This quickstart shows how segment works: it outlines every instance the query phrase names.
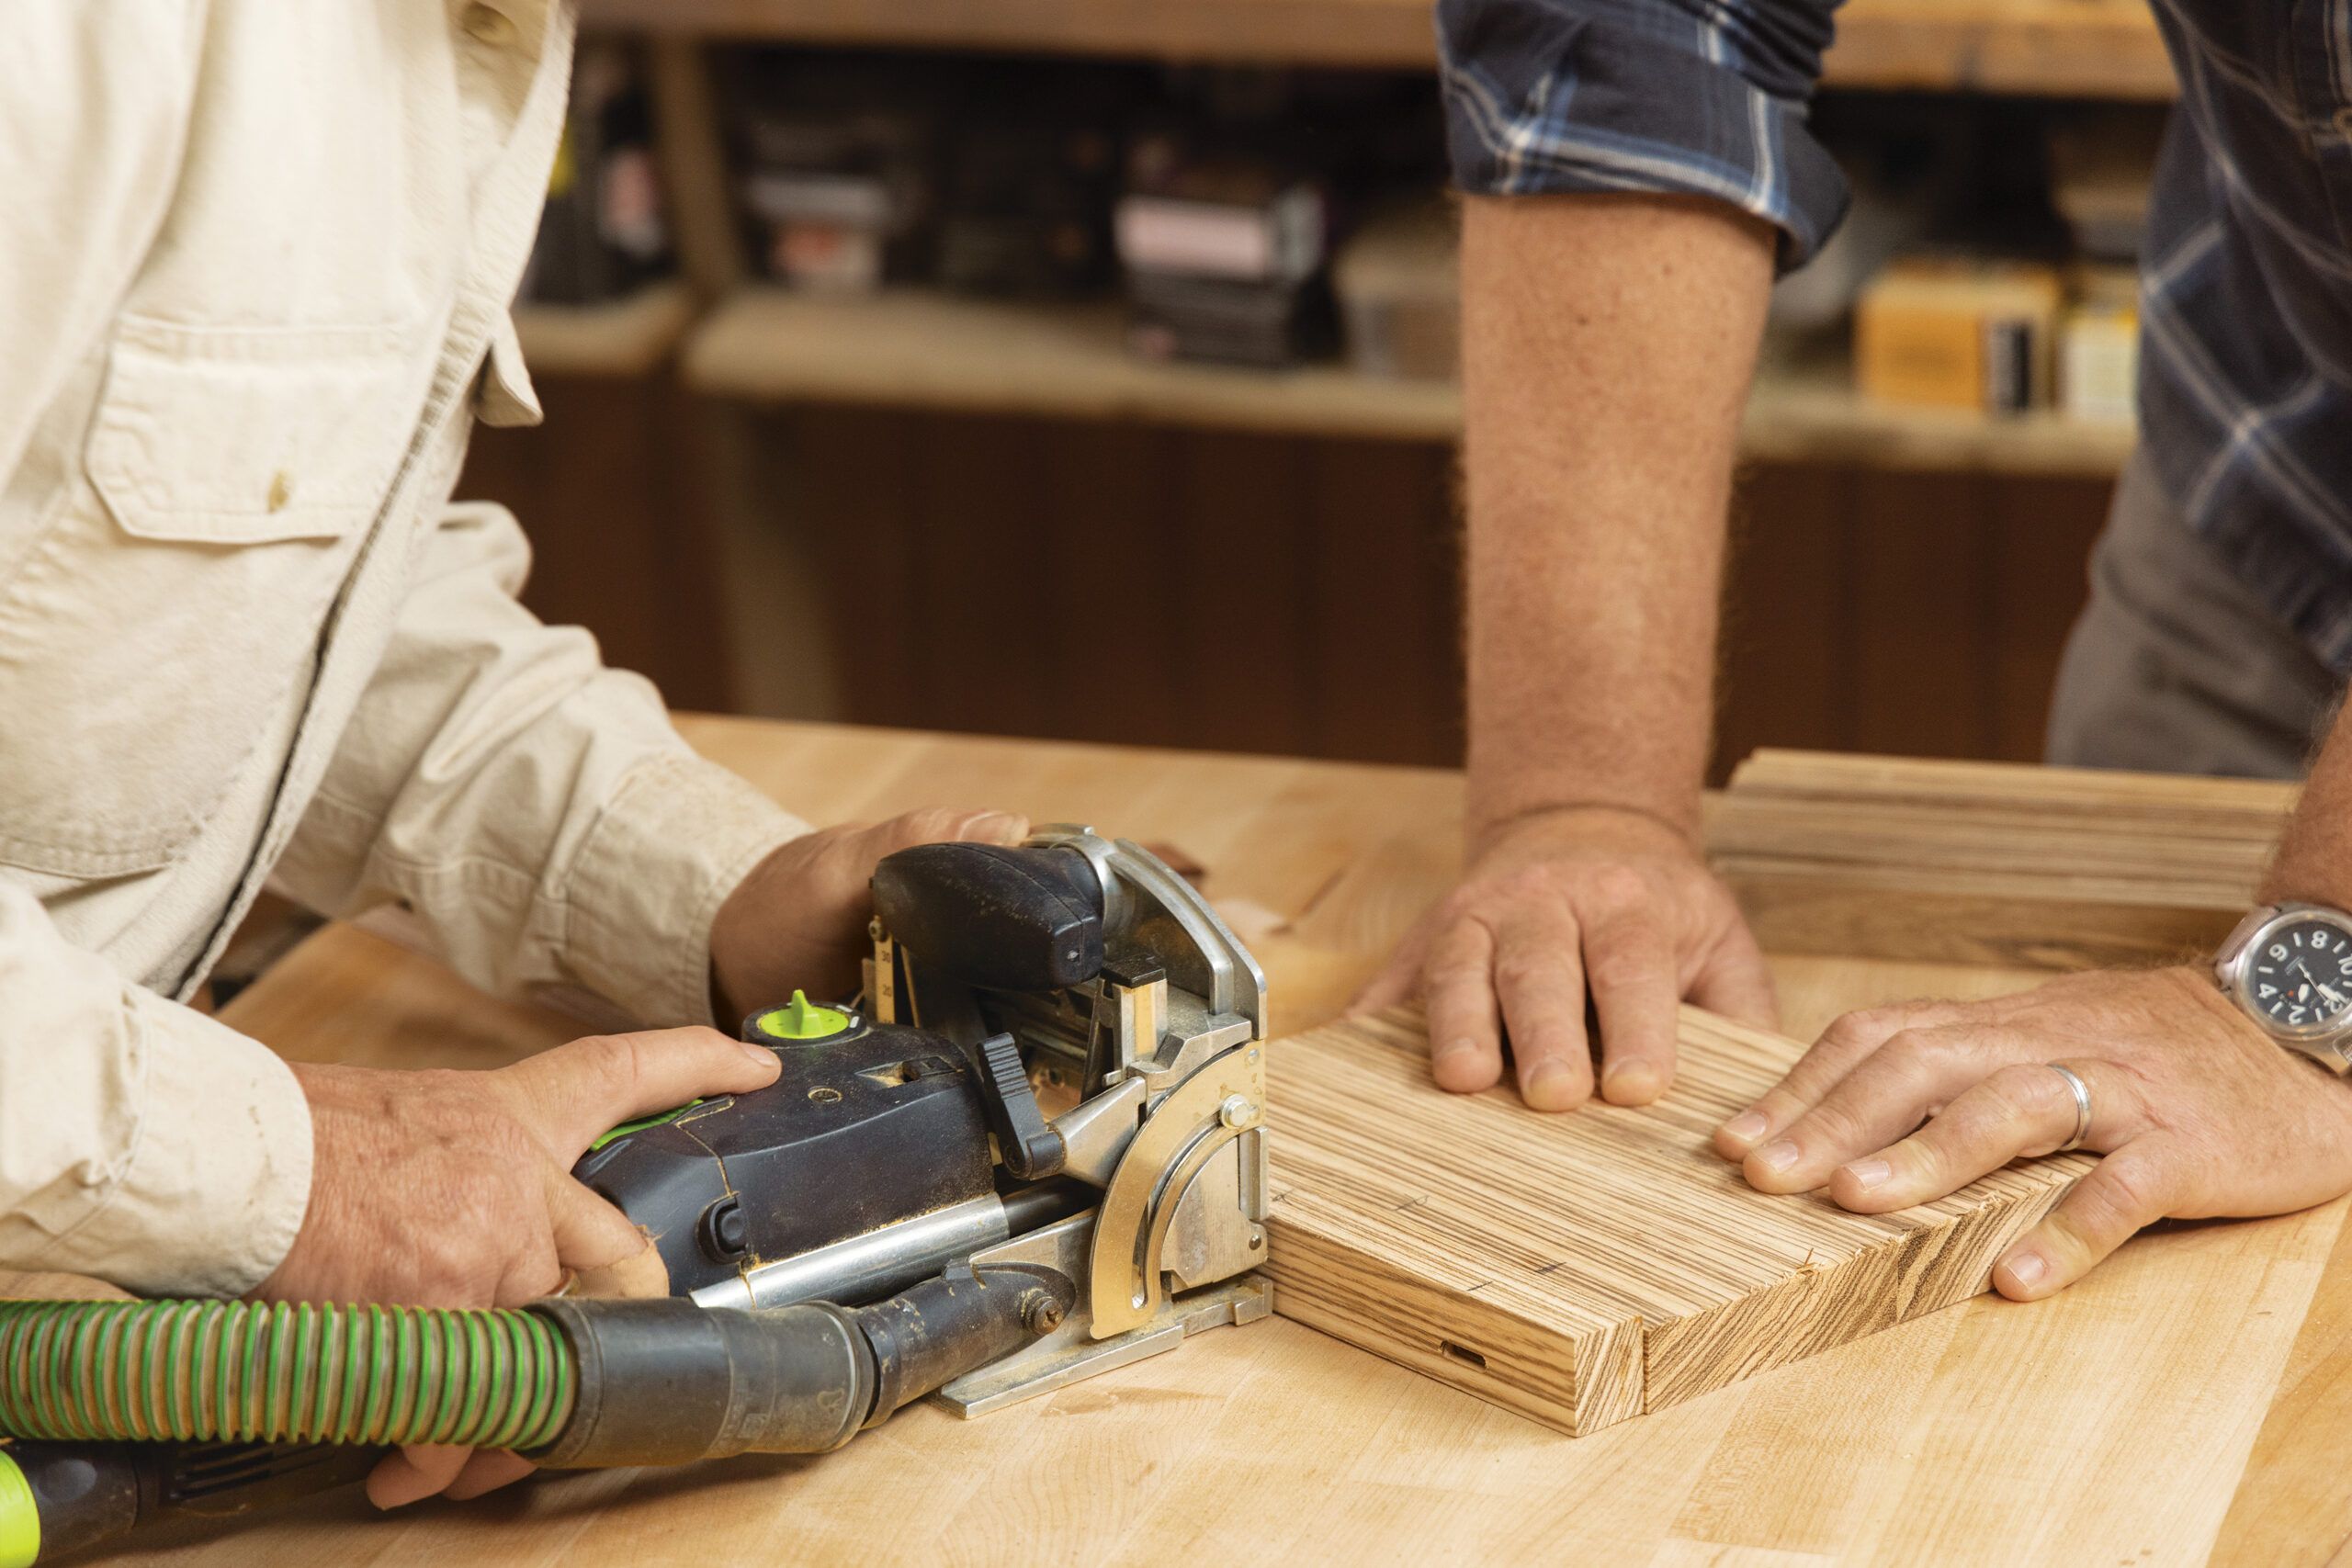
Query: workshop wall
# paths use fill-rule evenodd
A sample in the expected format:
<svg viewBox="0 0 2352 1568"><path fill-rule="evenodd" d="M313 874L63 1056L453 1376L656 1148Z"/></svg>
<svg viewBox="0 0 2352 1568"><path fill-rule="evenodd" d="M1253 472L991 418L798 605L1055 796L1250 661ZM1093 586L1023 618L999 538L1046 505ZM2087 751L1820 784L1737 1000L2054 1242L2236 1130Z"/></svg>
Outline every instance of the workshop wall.
<svg viewBox="0 0 2352 1568"><path fill-rule="evenodd" d="M841 409L747 414L629 380L545 379L546 426L480 432L462 491L514 506L537 546L526 602L546 617L590 625L612 660L649 673L675 705L912 727L1425 763L1457 762L1462 740L1457 525L1452 452L1433 444L1302 438L996 416ZM2109 488L2101 480L1758 462L1743 470L1724 634L1716 773L1761 745L2025 760L2039 758L2049 690ZM733 484L745 516L720 522L713 494ZM726 626L729 582L760 595Z"/></svg>
<svg viewBox="0 0 2352 1568"><path fill-rule="evenodd" d="M716 711L735 709L735 652L727 628L710 493L713 468L697 437L688 400L666 376L614 377L555 376L537 383L547 421L537 428L477 428L457 493L462 499L499 502L516 513L534 546L534 562L523 599L543 620L584 626L597 636L606 660L653 679L672 706Z"/></svg>

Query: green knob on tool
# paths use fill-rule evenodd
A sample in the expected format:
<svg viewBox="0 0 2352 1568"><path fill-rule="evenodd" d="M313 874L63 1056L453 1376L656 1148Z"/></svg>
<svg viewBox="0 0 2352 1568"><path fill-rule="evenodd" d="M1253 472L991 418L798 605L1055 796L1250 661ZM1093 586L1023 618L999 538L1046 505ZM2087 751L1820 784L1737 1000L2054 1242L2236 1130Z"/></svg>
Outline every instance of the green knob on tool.
<svg viewBox="0 0 2352 1568"><path fill-rule="evenodd" d="M787 1004L761 1014L755 1021L759 1033L768 1038L789 1041L807 1041L821 1039L844 1032L850 1026L850 1017L841 1010L810 1002L803 991L796 989Z"/></svg>

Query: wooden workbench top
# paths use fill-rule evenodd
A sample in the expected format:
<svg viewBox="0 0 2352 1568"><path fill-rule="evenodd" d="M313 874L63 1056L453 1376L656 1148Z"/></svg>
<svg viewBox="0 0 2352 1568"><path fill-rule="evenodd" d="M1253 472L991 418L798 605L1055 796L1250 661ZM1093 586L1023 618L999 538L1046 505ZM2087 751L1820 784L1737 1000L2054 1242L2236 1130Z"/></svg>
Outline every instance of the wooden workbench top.
<svg viewBox="0 0 2352 1568"><path fill-rule="evenodd" d="M2285 1220L2171 1227L2138 1240L2061 1298L2024 1307L1984 1297L1594 1436L1573 1440L1283 1319L1202 1335L1178 1351L974 1423L922 1405L822 1459L747 1458L673 1472L626 1472L547 1479L468 1506L432 1504L384 1519L347 1495L248 1526L160 1536L140 1557L239 1565L338 1561L659 1565L751 1562L1140 1562L1170 1561L1555 1562L1796 1565L1826 1562L2280 1562L2326 1560L2352 1535L2352 1490L2338 1482L2352 1427L2352 1265L2342 1202ZM1280 1033L1326 1018L1447 872L1459 818L1459 781L1452 773L724 720L688 721L694 742L816 821L874 818L922 804L997 805L1179 848L1207 869L1204 884L1267 963ZM306 943L231 1007L228 1017L295 1058L489 1066L563 1036L559 1021L483 998L432 965L363 932L334 927ZM1787 1029L1806 1035L1843 1009L1918 992L1987 994L2032 983L2029 972L1819 956L1777 959Z"/></svg>

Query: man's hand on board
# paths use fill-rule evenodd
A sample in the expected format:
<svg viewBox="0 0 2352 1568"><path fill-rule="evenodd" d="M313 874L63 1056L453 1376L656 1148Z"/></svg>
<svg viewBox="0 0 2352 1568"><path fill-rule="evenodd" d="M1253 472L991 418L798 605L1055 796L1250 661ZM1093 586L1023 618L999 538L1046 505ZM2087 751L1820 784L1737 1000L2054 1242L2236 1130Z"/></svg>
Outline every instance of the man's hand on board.
<svg viewBox="0 0 2352 1568"><path fill-rule="evenodd" d="M2054 1151L2074 1134L2079 1106L2061 1066L2084 1084L2093 1111L2081 1146L2104 1156L2050 1215L1996 1264L1994 1285L2012 1300L2041 1299L2075 1281L2132 1235L2157 1219L2269 1215L2300 1210L2352 1190L2352 1086L2268 1039L2196 967L2073 975L2018 995L1978 1003L1914 1002L1851 1013L1835 1021L1781 1083L1716 1132L1714 1146L1764 1192L1798 1193L1823 1188L1843 1208L1874 1214L1933 1201L2020 1156Z"/></svg>
<svg viewBox="0 0 2352 1568"><path fill-rule="evenodd" d="M1664 1092L1674 1075L1678 1002L1685 999L1744 1021L1770 1028L1778 1019L1770 974L1729 892L1710 872L1691 840L1664 818L1634 809L1579 806L1531 813L1510 821L1476 845L1459 885L1409 934L1354 1005L1357 1011L1419 997L1426 1005L1433 1078L1446 1090L1476 1093L1500 1081L1508 1044L1521 1098L1533 1109L1560 1111L1586 1103L1596 1088L1586 1012L1588 995L1600 1029L1601 1098L1618 1105L1647 1104Z"/></svg>

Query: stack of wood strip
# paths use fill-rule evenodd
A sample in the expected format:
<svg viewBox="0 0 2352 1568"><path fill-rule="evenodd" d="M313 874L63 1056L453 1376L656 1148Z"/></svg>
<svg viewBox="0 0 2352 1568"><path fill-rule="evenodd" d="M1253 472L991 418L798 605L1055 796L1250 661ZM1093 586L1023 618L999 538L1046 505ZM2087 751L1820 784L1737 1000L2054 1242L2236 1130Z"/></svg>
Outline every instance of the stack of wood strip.
<svg viewBox="0 0 2352 1568"><path fill-rule="evenodd" d="M1832 1348L1984 1292L1992 1265L2090 1166L2080 1154L2016 1163L1931 1204L1881 1216L1848 1213L1820 1196L1772 1197L1754 1190L1708 1146L1713 1128L1776 1082L1804 1049L1794 1042L1683 1008L1675 1082L1663 1100L1639 1109L1593 1104L1565 1117L1527 1111L1509 1086L1474 1096L1439 1094L1429 1084L1423 1020L1412 1010L1358 1017L1272 1044L1272 1238L1266 1271L1276 1280L1275 1311L1561 1430L1578 1436Z"/></svg>
<svg viewBox="0 0 2352 1568"><path fill-rule="evenodd" d="M2271 849L2297 795L2293 785L2264 782L1763 750L1747 760L1708 807L1707 847L1770 952L1879 956L2058 969L2172 961L2210 950L2250 907Z"/></svg>

